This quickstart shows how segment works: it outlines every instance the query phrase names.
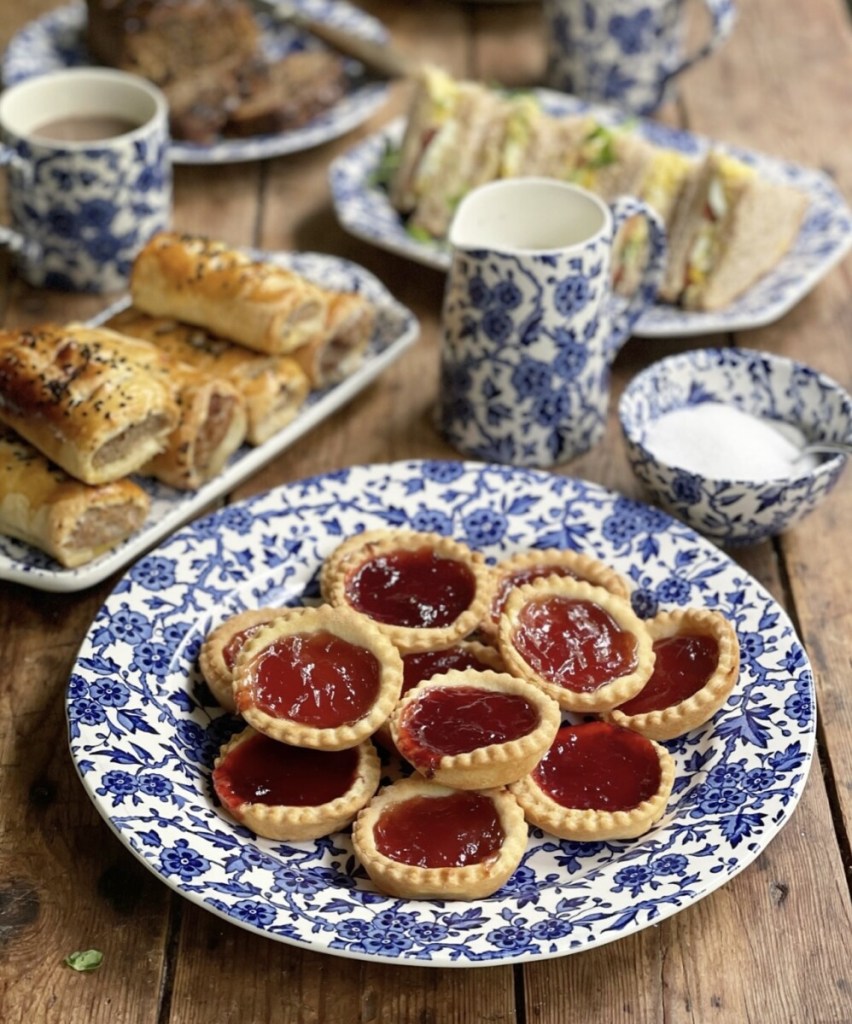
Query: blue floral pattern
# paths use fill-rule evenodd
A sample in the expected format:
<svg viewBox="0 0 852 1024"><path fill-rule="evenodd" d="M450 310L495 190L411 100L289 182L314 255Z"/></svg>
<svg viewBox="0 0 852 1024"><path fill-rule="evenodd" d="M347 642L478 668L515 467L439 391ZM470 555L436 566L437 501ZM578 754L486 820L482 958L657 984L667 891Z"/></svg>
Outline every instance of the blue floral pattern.
<svg viewBox="0 0 852 1024"><path fill-rule="evenodd" d="M307 149L334 139L355 128L374 114L387 100L388 84L365 76L363 67L357 61L347 61L347 92L337 103L302 127L286 132L207 144L173 141L169 152L174 164L218 164L270 158ZM34 20L11 40L0 63L3 82L8 86L35 75L68 67L88 65L92 63L84 47L85 3L75 0ZM387 42L388 32L382 23L346 0L292 0L293 4L309 18L377 43ZM272 59L312 45L309 35L290 24L272 22L260 15L261 43L265 54Z"/></svg>
<svg viewBox="0 0 852 1024"><path fill-rule="evenodd" d="M803 364L772 354L746 349L707 349L673 355L650 366L631 381L619 402L620 422L632 468L655 501L709 538L725 544L755 543L791 528L814 509L834 487L847 461L840 454L823 460L813 469L793 474L789 480L771 480L760 484L732 479L711 479L676 466L663 465L645 445L651 424L668 412L709 401L723 402L750 413L801 427L809 441L848 441L852 435L852 398L838 383Z"/></svg>
<svg viewBox="0 0 852 1024"><path fill-rule="evenodd" d="M775 268L723 310L708 312L686 311L664 303L655 303L640 316L632 331L634 337L685 337L759 327L776 320L796 304L844 257L852 245L852 211L828 174L673 128L650 119L629 118L615 108L585 103L572 96L548 90L535 90L545 110L558 116L587 111L608 126L630 123L644 140L694 156L707 151L711 146L744 160L769 180L789 184L806 192L810 204L794 245ZM388 193L373 182L387 148L399 145L405 122L398 119L334 160L330 169L330 183L335 210L343 227L356 237L421 264L445 271L450 267L450 253L446 242L413 237L389 202Z"/></svg>
<svg viewBox="0 0 852 1024"><path fill-rule="evenodd" d="M546 83L551 87L586 99L615 104L625 111L641 115L651 114L671 96L674 79L713 51L730 35L736 20L736 12L732 0L704 0L710 20L707 40L688 56L684 49L684 3L680 0L644 4L639 0L608 0L605 13L591 0L544 0L547 43Z"/></svg>
<svg viewBox="0 0 852 1024"><path fill-rule="evenodd" d="M492 465L416 461L347 469L294 483L222 510L184 529L129 571L100 610L80 651L66 691L71 753L85 788L105 818L142 862L179 894L235 923L277 940L345 956L437 966L519 962L572 953L631 934L696 902L749 865L790 817L803 789L814 749L815 713L811 667L788 618L767 592L718 549L663 513L584 481ZM677 765L673 797L661 822L639 840L607 843L567 843L533 828L523 861L508 883L490 898L472 903L398 900L378 893L354 857L348 832L301 844L260 840L217 808L209 780L215 752L240 724L215 705L195 665L200 642L213 624L245 607L298 602L313 589L319 564L343 538L366 528L427 524L482 550L491 561L521 548L568 546L606 560L634 582L633 606L644 616L669 603L716 607L732 620L742 643L742 672L731 697L713 721L668 744Z"/></svg>

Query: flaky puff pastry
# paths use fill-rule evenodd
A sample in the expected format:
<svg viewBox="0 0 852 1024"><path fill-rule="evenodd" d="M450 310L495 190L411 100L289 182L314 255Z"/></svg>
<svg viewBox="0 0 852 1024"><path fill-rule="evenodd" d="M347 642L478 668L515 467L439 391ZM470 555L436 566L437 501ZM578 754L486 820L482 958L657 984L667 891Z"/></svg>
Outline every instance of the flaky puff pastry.
<svg viewBox="0 0 852 1024"><path fill-rule="evenodd" d="M490 570L488 612L479 627L480 633L491 642L496 642L500 617L509 593L513 588L545 575L567 576L577 578L605 588L620 597L628 598L630 593L628 581L607 564L585 553L569 549L543 549L520 551L496 563Z"/></svg>
<svg viewBox="0 0 852 1024"><path fill-rule="evenodd" d="M738 677L739 671L739 643L733 626L722 613L711 609L681 608L661 613L644 622L658 653L653 674L633 700L642 700L647 689L649 698L659 680L661 688L665 685L657 674L662 672L667 659L657 646L662 642L708 637L715 646L715 662L706 678L696 679L697 687L690 695L674 703L665 703L648 710L631 712L629 702L624 708L616 707L602 715L606 720L631 729L653 740L668 740L681 735L705 723L724 705Z"/></svg>
<svg viewBox="0 0 852 1024"><path fill-rule="evenodd" d="M356 855L379 890L392 896L403 898L477 899L490 895L506 883L517 868L525 852L528 830L523 813L513 796L505 789L478 791L458 791L415 776L394 782L380 790L357 816L353 825L352 838ZM401 810L405 816L403 841L409 841L415 860L429 860L431 838L457 826L469 833L460 844L464 848L465 862L428 866L389 855L382 833L392 816ZM497 828L477 836L474 812L484 809ZM477 844L488 841L489 849L478 853Z"/></svg>
<svg viewBox="0 0 852 1024"><path fill-rule="evenodd" d="M607 722L592 721L561 727L552 746L531 773L508 787L522 808L527 821L553 835L572 841L593 842L634 838L647 832L664 814L674 783L674 760L665 748L645 737ZM625 785L637 794L635 801L621 808L614 803L607 807L604 795L611 796L610 781L612 777L633 772L634 778ZM573 734L595 734L598 746L577 755L569 738ZM571 791L580 790L580 797L573 802L565 793L559 791L559 771L565 772ZM558 769L554 764L554 758L564 759ZM589 779L589 765L598 778ZM621 795L625 790L616 786L614 793Z"/></svg>
<svg viewBox="0 0 852 1024"><path fill-rule="evenodd" d="M377 529L362 532L345 540L324 559L320 574L320 587L324 600L335 606L350 608L374 622L378 629L387 635L402 654L432 650L449 645L470 635L480 623L486 608L487 568L483 556L457 540L435 533L409 530ZM446 621L440 621L435 617L436 604L450 597L450 586L438 575L433 584L434 594L427 595L429 622L418 621L415 608L419 599L416 579L409 601L405 592L406 571L392 565L397 558L404 559L409 556L416 561L421 556L434 559L436 570L444 565L469 592L468 598L445 614ZM368 592L358 597L361 577L373 567L388 563L388 586L380 582L365 588ZM381 615L364 606L364 598L370 599L388 593L391 577L396 577L392 597ZM409 616L410 622L402 622L396 612ZM411 575L415 579L419 574L415 567Z"/></svg>
<svg viewBox="0 0 852 1024"><path fill-rule="evenodd" d="M526 775L550 746L560 725L559 705L538 687L514 676L485 670L453 670L420 683L400 699L389 721L391 733L397 751L421 774L439 784L459 789L487 789L506 785ZM488 703L505 697L513 706L503 706L503 720L500 719L500 705Z"/></svg>
<svg viewBox="0 0 852 1024"><path fill-rule="evenodd" d="M360 294L323 289L328 303L324 331L292 352L292 357L307 375L312 388L319 389L340 382L356 370L361 363L376 326L376 308L372 302Z"/></svg>
<svg viewBox="0 0 852 1024"><path fill-rule="evenodd" d="M146 492L135 483L126 479L99 485L87 485L72 477L48 460L31 445L9 428L0 427L0 532L38 547L66 567L76 567L87 563L129 538L141 527L149 511L150 501Z"/></svg>
<svg viewBox="0 0 852 1024"><path fill-rule="evenodd" d="M170 355L148 341L107 328L102 328L110 345L146 371L158 376L170 391L178 411L178 421L170 434L165 448L138 470L143 475L151 476L182 491L196 489L217 475L245 439L247 420L244 400L238 390L226 379L217 379ZM71 323L68 328L74 332L85 325Z"/></svg>
<svg viewBox="0 0 852 1024"><path fill-rule="evenodd" d="M252 727L276 740L300 746L337 751L367 740L387 719L400 696L402 684L402 659L393 645L372 623L348 610L325 605L317 607L297 607L258 630L242 645L234 666L233 692L237 711Z"/></svg>
<svg viewBox="0 0 852 1024"><path fill-rule="evenodd" d="M222 708L232 713L237 711L233 689L234 667L238 654L245 642L262 627L289 614L290 608L265 607L257 609L247 609L230 616L207 633L201 646L198 658L199 668L212 694Z"/></svg>
<svg viewBox="0 0 852 1024"><path fill-rule="evenodd" d="M562 709L579 713L602 712L625 702L639 692L653 671L654 656L650 635L628 601L601 587L568 577L541 577L511 591L500 619L498 648L509 671L535 683L556 700ZM576 608L577 614L573 623L563 622L571 617Z"/></svg>
<svg viewBox="0 0 852 1024"><path fill-rule="evenodd" d="M146 369L116 347L113 332L99 328L47 324L28 330L0 332L0 419L71 475L91 485L114 481L138 470L167 447L170 434L178 423L179 412L171 392L160 374Z"/></svg>
<svg viewBox="0 0 852 1024"><path fill-rule="evenodd" d="M311 384L301 366L291 357L265 355L219 337L197 326L182 323L171 317L150 316L131 306L112 317L105 325L117 331L147 340L169 355L218 380L226 380L238 390L243 399L247 418L246 439L250 445L262 444L293 420L307 398Z"/></svg>
<svg viewBox="0 0 852 1024"><path fill-rule="evenodd" d="M324 332L327 312L327 299L322 290L299 274L270 262L253 260L245 253L217 240L174 232L160 232L151 238L136 257L131 273L130 288L133 304L139 309L154 316L167 316L202 327L220 336L266 354L288 354Z"/></svg>
<svg viewBox="0 0 852 1024"><path fill-rule="evenodd" d="M286 746L248 727L222 746L215 763L212 778L214 788L223 806L230 815L260 836L286 842L312 840L345 829L374 794L380 782L380 761L375 748L369 740L344 751L308 750ZM323 794L317 802L316 793Z"/></svg>

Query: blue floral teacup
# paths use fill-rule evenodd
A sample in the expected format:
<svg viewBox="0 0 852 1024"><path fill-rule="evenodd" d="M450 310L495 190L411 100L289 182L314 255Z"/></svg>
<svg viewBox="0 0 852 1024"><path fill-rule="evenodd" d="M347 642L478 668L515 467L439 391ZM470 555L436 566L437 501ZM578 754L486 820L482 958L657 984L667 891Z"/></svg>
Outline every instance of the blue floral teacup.
<svg viewBox="0 0 852 1024"><path fill-rule="evenodd" d="M33 77L6 90L0 97L0 164L6 165L11 227L0 227L0 243L14 253L19 274L32 285L70 291L103 293L125 289L135 254L154 233L168 227L171 219L172 177L169 156L168 107L161 91L140 77L111 69L75 68Z"/></svg>
<svg viewBox="0 0 852 1024"><path fill-rule="evenodd" d="M568 461L591 448L603 435L609 404L611 363L641 313L655 300L666 258L665 230L657 214L639 200L622 196L611 206L584 189L551 179L517 178L491 182L469 193L459 205L448 235L453 257L444 295L441 382L437 421L442 434L459 451L474 458L530 467L544 467ZM640 214L649 221L649 254L639 287L629 300L613 294L611 276L612 240L623 221Z"/></svg>
<svg viewBox="0 0 852 1024"><path fill-rule="evenodd" d="M704 43L688 54L685 45L687 0L544 0L547 65L545 79L548 86L592 101L610 103L636 114L650 114L671 97L674 78L708 55L731 33L735 19L734 0L702 0L709 15L709 32Z"/></svg>

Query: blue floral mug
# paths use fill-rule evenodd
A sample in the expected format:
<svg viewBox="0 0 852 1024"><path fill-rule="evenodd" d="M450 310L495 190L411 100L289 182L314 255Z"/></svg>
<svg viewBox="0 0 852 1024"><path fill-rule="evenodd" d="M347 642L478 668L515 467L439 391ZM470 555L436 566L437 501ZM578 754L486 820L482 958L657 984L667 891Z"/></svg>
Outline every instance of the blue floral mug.
<svg viewBox="0 0 852 1024"><path fill-rule="evenodd" d="M0 227L0 243L14 253L19 274L32 285L60 290L102 293L125 289L136 253L155 232L170 226L172 202L172 175L169 157L168 105L161 91L140 77L112 69L78 68L48 73L17 84L0 94L0 164L6 167L11 227Z"/></svg>
<svg viewBox="0 0 852 1024"><path fill-rule="evenodd" d="M664 271L667 246L664 226L656 213L642 201L625 195L611 205L580 187L552 179L518 178L491 182L469 193L460 203L449 232L452 259L442 307L443 334L440 394L436 418L440 432L460 453L473 458L528 467L545 467L568 461L590 449L602 437L610 404L610 365L641 313L654 301ZM611 277L613 239L623 221L638 214L648 219L649 253L639 287L628 300L613 293Z"/></svg>
<svg viewBox="0 0 852 1024"><path fill-rule="evenodd" d="M671 97L674 79L718 47L731 34L736 15L733 0L702 0L709 16L709 35L691 54L685 48L688 0L543 0L547 55L545 79L547 86L593 101L614 104L635 114L651 114Z"/></svg>

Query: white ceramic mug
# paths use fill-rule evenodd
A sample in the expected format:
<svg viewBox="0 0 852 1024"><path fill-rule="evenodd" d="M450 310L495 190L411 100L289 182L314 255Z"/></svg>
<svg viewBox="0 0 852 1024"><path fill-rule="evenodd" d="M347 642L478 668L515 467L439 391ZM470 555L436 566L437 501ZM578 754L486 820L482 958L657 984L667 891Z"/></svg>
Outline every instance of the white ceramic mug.
<svg viewBox="0 0 852 1024"><path fill-rule="evenodd" d="M136 253L155 232L170 226L172 191L167 102L161 91L141 77L111 69L77 68L53 72L23 81L0 94L0 164L6 165L11 227L0 227L0 243L14 252L19 274L33 286L85 292L111 292L125 288Z"/></svg>
<svg viewBox="0 0 852 1024"><path fill-rule="evenodd" d="M590 449L604 434L610 396L609 375L611 363L639 316L654 301L664 272L667 246L662 219L648 206L634 197L619 197L611 208L597 196L577 186L552 179L518 178L492 182L471 192L460 203L449 232L452 260L444 297L441 382L437 421L440 432L460 453L483 460L532 467L545 467L567 461ZM649 256L638 288L629 300L613 294L611 268L613 241L620 224L639 213L649 224Z"/></svg>
<svg viewBox="0 0 852 1024"><path fill-rule="evenodd" d="M547 52L546 85L594 102L610 103L636 114L649 114L659 108L670 96L674 79L718 47L730 34L735 22L734 0L701 0L709 16L709 33L705 41L689 54L685 52L686 17L689 7L698 7L698 0L691 4L688 0L543 0Z"/></svg>

